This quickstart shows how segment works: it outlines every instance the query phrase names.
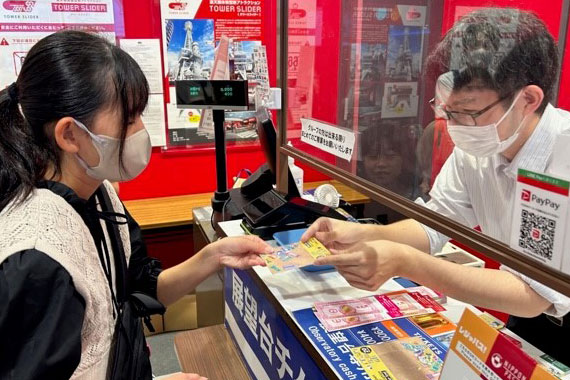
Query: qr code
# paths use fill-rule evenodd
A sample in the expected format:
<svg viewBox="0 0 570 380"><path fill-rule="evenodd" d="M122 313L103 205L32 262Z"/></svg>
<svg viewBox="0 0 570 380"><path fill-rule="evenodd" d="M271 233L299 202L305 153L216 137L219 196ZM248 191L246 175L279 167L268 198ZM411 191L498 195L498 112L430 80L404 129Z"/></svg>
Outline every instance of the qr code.
<svg viewBox="0 0 570 380"><path fill-rule="evenodd" d="M526 210L522 210L521 217L522 223L521 223L518 247L528 249L538 255L552 261L554 240L554 233L556 225L556 221L552 219L538 215Z"/></svg>

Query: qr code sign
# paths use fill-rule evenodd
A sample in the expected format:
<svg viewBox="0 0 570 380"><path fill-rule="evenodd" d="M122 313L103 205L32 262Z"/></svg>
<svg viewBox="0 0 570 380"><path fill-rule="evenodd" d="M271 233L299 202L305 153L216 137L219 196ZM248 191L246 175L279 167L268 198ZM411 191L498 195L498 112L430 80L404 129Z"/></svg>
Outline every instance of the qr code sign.
<svg viewBox="0 0 570 380"><path fill-rule="evenodd" d="M521 216L521 224L519 238L519 247L522 248L527 249L544 258L552 261L554 240L554 233L556 225L556 221L546 217L538 215L526 210L522 210Z"/></svg>

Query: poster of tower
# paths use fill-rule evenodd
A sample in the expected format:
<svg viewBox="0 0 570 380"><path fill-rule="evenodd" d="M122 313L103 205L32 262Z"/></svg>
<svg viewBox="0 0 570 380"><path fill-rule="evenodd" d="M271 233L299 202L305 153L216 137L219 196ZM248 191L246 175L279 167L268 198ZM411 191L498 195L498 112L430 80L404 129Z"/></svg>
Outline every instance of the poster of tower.
<svg viewBox="0 0 570 380"><path fill-rule="evenodd" d="M423 62L429 46L432 27L438 30L438 25L431 25L428 17L428 2L424 0L408 0L403 5L399 1L379 0L348 0L342 3L342 22L339 76L338 119L340 125L355 130L364 130L379 123L388 118L399 118L403 126L419 123L417 119L420 113L419 104L423 104L422 100L424 89L420 77ZM432 4L437 8L439 0Z"/></svg>
<svg viewBox="0 0 570 380"><path fill-rule="evenodd" d="M199 79L209 79L213 65L214 57L214 20L208 19L198 19L188 20L182 19L174 20L170 19L166 21L166 29L169 31L167 43L167 64L169 81Z"/></svg>
<svg viewBox="0 0 570 380"><path fill-rule="evenodd" d="M360 92L359 96L360 114L377 111L379 111L381 105L382 85L381 85L386 67L387 57L387 45L380 43L373 44L363 43L360 46ZM356 55L357 45L353 44L351 55L351 59L356 60ZM351 78L354 78L356 74L354 68L351 71Z"/></svg>
<svg viewBox="0 0 570 380"><path fill-rule="evenodd" d="M248 80L248 93L249 111L226 111L224 124L227 138L244 139L257 137L256 128L256 101L267 97L269 92L269 83L266 52L265 46L262 46L260 41L232 41L227 48L227 55L220 50L220 43L216 49L216 55L215 62L226 62L228 69L227 75L219 78L214 76L213 79ZM213 138L214 134L214 128L211 112L202 112L203 120L201 120L197 133L202 136Z"/></svg>
<svg viewBox="0 0 570 380"><path fill-rule="evenodd" d="M210 113L195 109L182 109L177 107L173 90L177 80L212 79L216 60L216 47L222 39L230 40L229 48L223 60L228 64L229 79L248 80L250 107L251 111L239 112L225 112L226 137L227 141L254 140L258 137L255 132L256 122L254 108L256 90L268 90L267 59L264 47L260 45L263 37L263 25L261 21L264 4L263 0L247 3L222 2L210 0L197 0L190 2L182 2L171 0L160 0L165 74L170 86L170 100L167 104L168 146L184 146L202 144L213 144L214 138Z"/></svg>
<svg viewBox="0 0 570 380"><path fill-rule="evenodd" d="M424 33L423 29L418 27L403 26L397 25L391 25L389 31L388 56L387 54L386 74L389 79L395 81L414 81L418 79L421 67L422 40Z"/></svg>

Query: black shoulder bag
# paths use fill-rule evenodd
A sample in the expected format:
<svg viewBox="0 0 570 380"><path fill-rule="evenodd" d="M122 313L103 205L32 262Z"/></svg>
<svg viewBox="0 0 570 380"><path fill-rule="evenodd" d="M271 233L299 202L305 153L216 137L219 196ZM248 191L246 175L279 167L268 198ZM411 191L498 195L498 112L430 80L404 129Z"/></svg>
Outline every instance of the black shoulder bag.
<svg viewBox="0 0 570 380"><path fill-rule="evenodd" d="M142 322L143 320L151 332L155 332L150 321L150 315L157 314L164 314L165 308L158 300L143 293L129 291L128 276L128 271L124 249L118 226L128 222L117 220L126 216L115 212L108 194L102 185L96 192L97 199L101 202L102 214L101 218L105 219L107 230L111 243L114 259L115 268L116 286L117 291L115 296L111 285L114 306L117 311L117 320L115 330L114 345L110 357L110 380L141 380L152 379L152 372L149 358L150 354L145 339ZM110 285L112 281L108 278Z"/></svg>

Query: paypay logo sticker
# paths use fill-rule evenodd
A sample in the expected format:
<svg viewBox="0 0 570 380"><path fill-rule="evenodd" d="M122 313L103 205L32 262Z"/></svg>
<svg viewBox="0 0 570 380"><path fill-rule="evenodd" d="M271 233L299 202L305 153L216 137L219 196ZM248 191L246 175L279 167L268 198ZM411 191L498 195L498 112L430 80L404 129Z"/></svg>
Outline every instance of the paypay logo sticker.
<svg viewBox="0 0 570 380"><path fill-rule="evenodd" d="M532 193L528 190L524 190L523 188L521 198L523 201L530 202Z"/></svg>

